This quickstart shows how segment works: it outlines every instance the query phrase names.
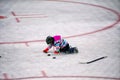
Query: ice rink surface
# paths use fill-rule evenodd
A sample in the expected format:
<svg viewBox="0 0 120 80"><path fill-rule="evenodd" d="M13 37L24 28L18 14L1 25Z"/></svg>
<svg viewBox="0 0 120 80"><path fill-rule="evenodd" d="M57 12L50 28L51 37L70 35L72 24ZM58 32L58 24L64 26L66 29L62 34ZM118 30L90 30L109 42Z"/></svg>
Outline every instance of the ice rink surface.
<svg viewBox="0 0 120 80"><path fill-rule="evenodd" d="M120 80L120 0L0 0L0 57L0 80ZM52 54L52 56L48 56L42 52L47 46L45 42L45 38L49 35L60 35L69 42L71 46L76 46L79 50L79 54L70 54L66 55L62 54L56 55L53 54L54 48L53 48L48 52ZM103 56L107 56L107 58L88 64L79 64L79 62L84 62L93 60ZM56 59L52 59L55 55Z"/></svg>

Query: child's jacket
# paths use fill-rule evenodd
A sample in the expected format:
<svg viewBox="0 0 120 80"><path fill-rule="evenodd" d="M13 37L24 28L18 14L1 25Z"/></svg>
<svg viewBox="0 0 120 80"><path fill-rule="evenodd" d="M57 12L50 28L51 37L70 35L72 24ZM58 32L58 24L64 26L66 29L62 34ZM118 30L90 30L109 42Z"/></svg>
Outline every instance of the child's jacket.
<svg viewBox="0 0 120 80"><path fill-rule="evenodd" d="M66 40L62 39L60 35L55 35L57 36L53 36L54 40L54 44L48 46L48 50L49 49L53 46L56 47L56 50L54 50L59 52L60 47L61 49L65 47L68 43Z"/></svg>

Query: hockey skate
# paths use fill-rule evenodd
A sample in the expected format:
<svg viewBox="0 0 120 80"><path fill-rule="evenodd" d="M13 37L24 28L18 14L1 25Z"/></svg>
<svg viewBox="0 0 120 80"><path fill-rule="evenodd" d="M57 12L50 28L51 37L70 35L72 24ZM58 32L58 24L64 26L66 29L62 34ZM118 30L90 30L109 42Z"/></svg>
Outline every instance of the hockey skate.
<svg viewBox="0 0 120 80"><path fill-rule="evenodd" d="M69 51L69 53L78 53L79 52L77 47L71 47Z"/></svg>
<svg viewBox="0 0 120 80"><path fill-rule="evenodd" d="M73 47L74 49L74 53L78 53L78 48L77 47Z"/></svg>

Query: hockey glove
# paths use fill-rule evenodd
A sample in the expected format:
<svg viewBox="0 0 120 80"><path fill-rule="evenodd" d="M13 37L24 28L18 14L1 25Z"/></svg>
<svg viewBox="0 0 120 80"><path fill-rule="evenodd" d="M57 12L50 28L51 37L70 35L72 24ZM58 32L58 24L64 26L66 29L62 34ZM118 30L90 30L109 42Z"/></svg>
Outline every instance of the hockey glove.
<svg viewBox="0 0 120 80"><path fill-rule="evenodd" d="M54 51L54 54L59 54L59 52L58 51Z"/></svg>
<svg viewBox="0 0 120 80"><path fill-rule="evenodd" d="M48 53L48 50L50 49L47 48L43 50L44 53Z"/></svg>

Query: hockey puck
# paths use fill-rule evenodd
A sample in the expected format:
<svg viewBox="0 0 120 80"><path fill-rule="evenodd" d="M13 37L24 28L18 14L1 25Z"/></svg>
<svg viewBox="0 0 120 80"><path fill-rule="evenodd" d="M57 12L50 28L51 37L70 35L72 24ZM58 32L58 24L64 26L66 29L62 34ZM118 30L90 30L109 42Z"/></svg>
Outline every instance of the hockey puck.
<svg viewBox="0 0 120 80"><path fill-rule="evenodd" d="M53 59L56 59L56 57L53 57Z"/></svg>
<svg viewBox="0 0 120 80"><path fill-rule="evenodd" d="M51 56L51 54L46 55L49 56Z"/></svg>
<svg viewBox="0 0 120 80"><path fill-rule="evenodd" d="M1 59L1 55L0 57Z"/></svg>

